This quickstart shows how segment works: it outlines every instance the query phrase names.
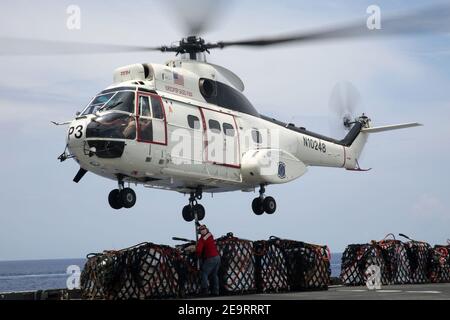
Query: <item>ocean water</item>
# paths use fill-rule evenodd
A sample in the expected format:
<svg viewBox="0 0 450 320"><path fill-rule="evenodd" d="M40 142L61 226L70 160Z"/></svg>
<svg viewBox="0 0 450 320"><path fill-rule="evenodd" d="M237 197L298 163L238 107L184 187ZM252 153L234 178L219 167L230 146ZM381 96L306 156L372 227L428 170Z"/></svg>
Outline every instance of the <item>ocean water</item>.
<svg viewBox="0 0 450 320"><path fill-rule="evenodd" d="M331 256L330 266L331 268L331 276L334 277L338 277L340 276L341 266L342 253L332 253Z"/></svg>
<svg viewBox="0 0 450 320"><path fill-rule="evenodd" d="M66 272L69 266L76 265L82 270L86 260L84 259L60 259L58 260L39 260L17 261L0 261L0 292L27 291L50 289L60 289L68 287L66 283L69 276Z"/></svg>
<svg viewBox="0 0 450 320"><path fill-rule="evenodd" d="M27 291L50 289L60 289L68 287L66 283L69 276L66 272L68 267L74 265L79 266L81 271L87 259L60 259L58 260L39 260L17 261L0 261L0 292ZM333 277L338 277L340 272L340 268L342 253L333 253L331 259L331 269Z"/></svg>

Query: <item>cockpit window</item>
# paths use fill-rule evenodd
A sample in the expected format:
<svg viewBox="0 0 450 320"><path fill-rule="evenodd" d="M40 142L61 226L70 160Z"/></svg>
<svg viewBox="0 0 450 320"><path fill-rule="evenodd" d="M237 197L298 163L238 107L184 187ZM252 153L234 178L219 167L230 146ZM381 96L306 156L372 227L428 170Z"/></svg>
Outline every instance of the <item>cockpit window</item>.
<svg viewBox="0 0 450 320"><path fill-rule="evenodd" d="M91 104L92 105L103 105L110 100L110 98L115 94L113 93L109 93L111 94L106 94L100 95L95 98Z"/></svg>
<svg viewBox="0 0 450 320"><path fill-rule="evenodd" d="M118 92L99 110L102 111L122 111L130 113L134 113L134 108L135 96L134 92L130 92L126 91L127 92Z"/></svg>
<svg viewBox="0 0 450 320"><path fill-rule="evenodd" d="M128 91L118 91L120 92L115 92L97 95L92 101L85 109L81 114L82 115L94 114L98 111L107 111L111 110L128 112L130 113L134 113L134 92Z"/></svg>
<svg viewBox="0 0 450 320"><path fill-rule="evenodd" d="M136 138L136 118L132 116L123 113L113 112L111 113L107 113L94 119L88 124L86 132L86 137L89 138L128 139L133 140Z"/></svg>
<svg viewBox="0 0 450 320"><path fill-rule="evenodd" d="M85 109L82 113L81 115L84 115L93 114L98 111L101 107L103 107L106 102L108 102L115 93L109 93L107 94L102 94L95 97L89 105Z"/></svg>

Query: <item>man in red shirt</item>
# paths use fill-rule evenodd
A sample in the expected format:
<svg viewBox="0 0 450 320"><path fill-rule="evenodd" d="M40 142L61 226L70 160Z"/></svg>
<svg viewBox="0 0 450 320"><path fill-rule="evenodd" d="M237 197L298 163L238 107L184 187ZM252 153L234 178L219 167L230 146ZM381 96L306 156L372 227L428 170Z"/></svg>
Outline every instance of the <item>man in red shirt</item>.
<svg viewBox="0 0 450 320"><path fill-rule="evenodd" d="M201 281L202 293L206 295L209 294L209 283L208 279L210 275L212 278L212 295L219 296L219 282L218 273L220 265L220 258L215 241L213 235L209 231L206 225L201 225L198 229L200 233L200 238L197 245L196 252L198 257L203 259L203 263L201 269Z"/></svg>

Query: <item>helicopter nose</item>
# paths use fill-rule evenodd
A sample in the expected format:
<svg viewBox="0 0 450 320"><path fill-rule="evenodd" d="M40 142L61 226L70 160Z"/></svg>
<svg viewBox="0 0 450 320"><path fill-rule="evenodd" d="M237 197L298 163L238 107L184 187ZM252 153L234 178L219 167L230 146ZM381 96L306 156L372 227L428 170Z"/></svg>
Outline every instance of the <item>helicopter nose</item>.
<svg viewBox="0 0 450 320"><path fill-rule="evenodd" d="M88 119L75 119L70 125L67 134L66 140L67 146L70 152L79 160L82 154L84 146L86 135L86 128L89 121Z"/></svg>

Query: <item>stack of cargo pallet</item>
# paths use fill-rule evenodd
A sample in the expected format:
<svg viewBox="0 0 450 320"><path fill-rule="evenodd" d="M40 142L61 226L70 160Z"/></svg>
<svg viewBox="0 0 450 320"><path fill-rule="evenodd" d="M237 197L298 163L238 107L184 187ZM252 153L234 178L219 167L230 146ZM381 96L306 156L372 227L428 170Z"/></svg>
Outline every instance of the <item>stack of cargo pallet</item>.
<svg viewBox="0 0 450 320"><path fill-rule="evenodd" d="M102 253L89 255L81 277L82 299L153 299L187 297L194 297L200 293L200 274L196 255L185 249L193 243L188 243L173 248L168 246L149 243L143 243L133 247L116 251L106 251ZM327 247L290 240L285 240L273 237L266 241L252 241L238 238L230 233L225 236L218 238L216 242L221 258L220 276L220 289L222 294L239 294L259 292L281 292L291 290L326 289L330 281L330 254Z"/></svg>
<svg viewBox="0 0 450 320"><path fill-rule="evenodd" d="M257 275L261 292L296 290L310 290L327 289L330 282L331 273L330 260L331 256L328 247L322 246L291 240L281 239L276 237L272 237L267 241L259 241L257 245L258 249L256 253L257 261Z"/></svg>
<svg viewBox="0 0 450 320"><path fill-rule="evenodd" d="M426 242L413 240L402 234L399 235L410 240L405 242L396 239L392 234L390 234L381 241L372 241L367 244L350 244L345 250L342 257L341 269L341 273L340 277L344 285L365 285L370 274L367 271L370 266L378 266L381 273L381 284L387 285L392 284L417 284L433 282L450 282L450 270L449 255L450 245L444 246L436 246L433 248Z"/></svg>
<svg viewBox="0 0 450 320"><path fill-rule="evenodd" d="M166 246L158 245L151 243L143 243L133 247L117 251L107 251L101 254L93 254L89 255L80 279L80 283L82 291L82 298L87 299L106 299L111 300L163 298L173 298L179 295L179 263L180 258L179 251L173 248Z"/></svg>
<svg viewBox="0 0 450 320"><path fill-rule="evenodd" d="M431 282L436 283L450 283L450 240L447 245L435 245L431 251L430 268L430 278Z"/></svg>
<svg viewBox="0 0 450 320"><path fill-rule="evenodd" d="M219 253L221 257L221 264L219 272L220 285L222 294L238 294L256 292L255 263L253 241L236 238L232 233L228 233L227 235L217 239L216 242Z"/></svg>
<svg viewBox="0 0 450 320"><path fill-rule="evenodd" d="M285 256L280 248L275 241L257 241L254 243L255 253L256 275L258 291L263 293L274 292L281 292L288 291L290 287L288 279L288 270Z"/></svg>

